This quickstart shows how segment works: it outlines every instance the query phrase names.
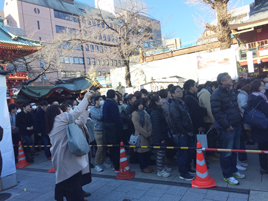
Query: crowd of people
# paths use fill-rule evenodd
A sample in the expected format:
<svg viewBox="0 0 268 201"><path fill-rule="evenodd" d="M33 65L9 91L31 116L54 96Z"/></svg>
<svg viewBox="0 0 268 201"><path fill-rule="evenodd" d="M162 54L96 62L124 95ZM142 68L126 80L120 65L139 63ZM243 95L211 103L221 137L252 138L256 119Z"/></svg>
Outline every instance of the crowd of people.
<svg viewBox="0 0 268 201"><path fill-rule="evenodd" d="M79 157L72 155L68 148L66 129L69 121L69 112L78 125L85 126L87 121L93 122L92 132L94 132L93 139L88 140L88 144L93 141L98 145L112 144L117 146L122 140L127 146L131 135L140 136L139 146L162 146L195 147L197 134L207 134L208 148L239 149L245 149L245 143L257 143L260 150L268 150L268 139L266 135L268 130L243 123L243 116L246 108L255 108L263 113L268 119L268 75L260 75L255 79L245 79L241 78L236 81L232 80L228 73L221 73L213 83L209 81L202 85L198 85L194 80L188 80L181 86L169 85L167 89L149 93L146 89L142 89L132 94L123 94L114 90L108 90L106 96L101 96L92 92L86 93L83 99L68 100L60 104L56 101L50 105L45 101L41 102L34 113L30 103L22 103L20 112L17 111L18 106L14 104L9 105L9 108L13 142L16 145L21 137L26 145L31 145L40 141L45 145L52 145L50 149L45 147L45 154L48 160L52 160L56 173L56 200L62 200L64 196L71 201L74 191L79 197L74 200L83 200L84 196L90 194L82 191L82 186L91 182L90 166L92 153L87 156ZM172 150L156 149L156 162L150 158L154 154L150 148L136 148L132 149L126 148L130 163L138 163L142 173L149 174L154 171L150 166L156 163L157 168L156 175L160 177L169 177L172 170L168 165L177 165L181 180L191 181L195 178L196 154L194 149L176 149ZM205 157L208 165L210 161L219 161L224 181L234 185L240 184L238 180L247 177L237 170L245 170L248 165L246 153L224 152L206 152ZM112 166L115 173L119 173L120 163L120 147L115 146L111 147L97 147L95 158L95 171L100 172ZM259 154L260 174L268 174L268 162L267 155ZM26 161L33 162L34 149L25 147ZM17 161L18 146L14 146L14 153ZM105 162L108 155L112 164ZM91 132L86 127L86 132Z"/></svg>

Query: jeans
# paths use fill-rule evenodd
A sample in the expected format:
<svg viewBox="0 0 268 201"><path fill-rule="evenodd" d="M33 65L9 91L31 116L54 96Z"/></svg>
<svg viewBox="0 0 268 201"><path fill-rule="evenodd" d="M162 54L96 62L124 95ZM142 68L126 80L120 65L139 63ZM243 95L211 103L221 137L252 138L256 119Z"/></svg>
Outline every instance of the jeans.
<svg viewBox="0 0 268 201"><path fill-rule="evenodd" d="M44 135L46 136L42 136L42 142L43 140L45 154L47 158L51 157L50 147L47 147L47 145L50 145L50 140L48 136L49 135Z"/></svg>
<svg viewBox="0 0 268 201"><path fill-rule="evenodd" d="M147 168L149 163L150 157L150 152L145 152L143 153L138 153L138 156L140 168L142 170Z"/></svg>
<svg viewBox="0 0 268 201"><path fill-rule="evenodd" d="M241 125L237 125L239 126L233 126L233 130L229 132L223 129L217 129L218 134L219 133L221 141L221 148L226 149L239 149L240 147L240 141L241 129ZM222 171L224 178L228 178L233 176L233 173L237 172L237 167L236 169L237 161L237 153L233 152L221 152L220 155L220 163Z"/></svg>
<svg viewBox="0 0 268 201"><path fill-rule="evenodd" d="M247 153L238 153L238 157L239 161L246 161L247 159ZM244 149L245 151L246 147L245 144L243 140L241 140L240 143L240 149Z"/></svg>
<svg viewBox="0 0 268 201"><path fill-rule="evenodd" d="M267 159L267 157L268 159L267 154L259 154L259 159L260 167L264 170L268 170L268 163ZM258 149L261 150L268 150L268 143L266 142L262 143L258 143Z"/></svg>
<svg viewBox="0 0 268 201"><path fill-rule="evenodd" d="M26 141L26 145L29 146L33 145L33 141L31 137L32 136L27 135L23 135L25 136L22 136L25 141ZM26 147L24 148L25 154L30 154L31 152L31 147Z"/></svg>
<svg viewBox="0 0 268 201"><path fill-rule="evenodd" d="M181 176L183 177L188 174L188 170L192 169L191 168L191 162L194 158L195 154L195 150L193 149L187 149L189 150L183 149L178 149L177 154L179 171ZM188 135L180 135L179 137L177 136L172 137L174 138L175 146L180 147L195 147L193 137L192 137Z"/></svg>

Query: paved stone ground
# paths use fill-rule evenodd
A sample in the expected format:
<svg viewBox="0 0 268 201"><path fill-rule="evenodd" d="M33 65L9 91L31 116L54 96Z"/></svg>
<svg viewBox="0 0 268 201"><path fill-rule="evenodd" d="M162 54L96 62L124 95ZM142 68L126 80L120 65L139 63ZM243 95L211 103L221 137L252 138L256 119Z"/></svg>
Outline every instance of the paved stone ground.
<svg viewBox="0 0 268 201"><path fill-rule="evenodd" d="M93 182L85 187L85 190L92 192L92 196L87 200L121 200L128 199L132 201L137 200L146 200L150 201L159 200L165 200L170 201L174 200L205 201L213 200L244 201L268 201L268 175L260 175L258 158L258 154L248 154L248 160L249 166L247 170L242 172L246 174L246 179L241 179L239 186L228 185L222 178L219 162L210 162L210 167L209 171L210 177L214 178L217 184L217 188L207 190L195 189L190 188L190 183L179 179L179 174L176 166L172 166L173 170L170 177L166 178L161 178L156 175L156 166L151 166L155 171L151 174L145 174L140 171L138 164L130 164L131 170L136 171L135 179L127 181L115 180L115 174L110 167L102 172L97 172L92 168ZM17 186L2 193L12 193L11 201L22 200L53 200L55 178L54 174L45 173L51 168L51 162L47 160L42 150L39 156L35 157L35 162L29 166L17 171L17 178L19 182ZM256 149L256 146L248 146L247 149ZM91 162L94 164L94 157ZM0 193L0 201L1 201L1 192Z"/></svg>
<svg viewBox="0 0 268 201"><path fill-rule="evenodd" d="M122 201L126 199L133 201L199 201L247 201L249 197L249 194L232 193L215 190L199 189L195 189L179 186L160 184L156 181L153 181L149 183L130 180L119 180L97 177L93 177L92 183L84 187L84 190L92 193L92 195L86 199L92 201ZM47 201L54 200L54 188L55 176L53 173L49 173L24 170L17 170L17 176L19 182L17 186L3 192L4 193L10 193L13 195L6 201L27 201L31 200L38 201Z"/></svg>

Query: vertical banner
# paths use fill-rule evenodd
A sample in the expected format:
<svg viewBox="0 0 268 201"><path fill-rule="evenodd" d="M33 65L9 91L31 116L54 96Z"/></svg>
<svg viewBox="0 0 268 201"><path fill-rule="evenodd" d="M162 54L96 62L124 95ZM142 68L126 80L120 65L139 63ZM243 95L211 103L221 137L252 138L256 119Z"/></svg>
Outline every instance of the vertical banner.
<svg viewBox="0 0 268 201"><path fill-rule="evenodd" d="M254 73L254 69L253 56L253 52L252 51L248 51L247 53L247 57L248 69L248 73Z"/></svg>
<svg viewBox="0 0 268 201"><path fill-rule="evenodd" d="M7 104L6 96L6 92L7 88L6 87L6 76L2 75L0 75L0 121L0 125L3 129L3 137L1 141L0 142L0 150L2 157L2 171L0 177L2 178L11 174L16 173L15 163L14 158L14 154L12 141L11 130L10 119Z"/></svg>

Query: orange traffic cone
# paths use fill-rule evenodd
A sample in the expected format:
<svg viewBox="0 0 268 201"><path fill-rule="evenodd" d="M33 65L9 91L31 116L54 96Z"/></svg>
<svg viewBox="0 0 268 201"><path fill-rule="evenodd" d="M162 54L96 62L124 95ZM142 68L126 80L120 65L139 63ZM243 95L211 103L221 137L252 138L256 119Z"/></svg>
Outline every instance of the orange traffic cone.
<svg viewBox="0 0 268 201"><path fill-rule="evenodd" d="M51 169L46 172L50 173L55 173L55 170L53 166Z"/></svg>
<svg viewBox="0 0 268 201"><path fill-rule="evenodd" d="M120 145L121 146L120 149L120 172L117 174L116 179L121 179L119 180L128 179L133 179L135 177L135 173L134 171L130 171L130 169L126 154L125 150L123 146L124 146L123 142L121 142Z"/></svg>
<svg viewBox="0 0 268 201"><path fill-rule="evenodd" d="M215 187L216 185L215 180L212 178L210 178L208 173L206 164L203 153L200 149L201 149L201 145L199 141L197 144L197 149L196 159L196 177L193 181L192 179L192 188L208 188Z"/></svg>
<svg viewBox="0 0 268 201"><path fill-rule="evenodd" d="M19 141L19 145L18 156L18 163L16 167L17 168L22 168L30 165L32 164L27 163L23 149L21 142L22 141Z"/></svg>

